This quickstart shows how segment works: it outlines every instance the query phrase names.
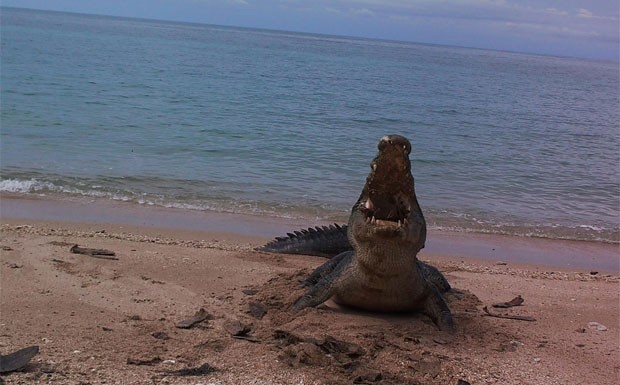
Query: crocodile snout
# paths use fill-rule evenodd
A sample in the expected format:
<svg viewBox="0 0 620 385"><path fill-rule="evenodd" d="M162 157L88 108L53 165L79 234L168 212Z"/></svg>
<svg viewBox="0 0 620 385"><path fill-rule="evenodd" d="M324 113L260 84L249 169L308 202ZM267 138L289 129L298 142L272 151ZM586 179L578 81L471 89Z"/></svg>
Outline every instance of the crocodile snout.
<svg viewBox="0 0 620 385"><path fill-rule="evenodd" d="M387 149L393 147L399 148L403 150L407 156L411 151L411 145L408 139L402 136L398 135L386 135L379 140L378 147L379 151L382 152Z"/></svg>

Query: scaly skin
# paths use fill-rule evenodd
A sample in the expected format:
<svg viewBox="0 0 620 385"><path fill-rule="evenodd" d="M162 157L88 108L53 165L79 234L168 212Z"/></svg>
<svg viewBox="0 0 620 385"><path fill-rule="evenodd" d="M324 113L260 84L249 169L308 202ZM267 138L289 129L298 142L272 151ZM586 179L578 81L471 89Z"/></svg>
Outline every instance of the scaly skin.
<svg viewBox="0 0 620 385"><path fill-rule="evenodd" d="M286 237L277 237L272 241L256 249L258 251L262 251L278 253L312 255L331 258L345 251L352 250L347 235L347 225L335 225L303 229L292 233L288 233Z"/></svg>
<svg viewBox="0 0 620 385"><path fill-rule="evenodd" d="M416 253L425 246L426 224L415 194L414 185L409 158L411 146L406 138L396 135L382 137L378 145L379 151L371 164L371 172L357 203L353 206L347 229L349 243L353 250L342 252L315 270L304 282L310 289L292 305L295 311L319 305L330 298L340 304L374 311L391 312L406 312L420 310L427 314L442 330L453 331L453 323L450 311L440 292L442 288L436 283L430 282L439 275L446 286L445 290L449 290L449 286L441 274L436 269L417 260Z"/></svg>

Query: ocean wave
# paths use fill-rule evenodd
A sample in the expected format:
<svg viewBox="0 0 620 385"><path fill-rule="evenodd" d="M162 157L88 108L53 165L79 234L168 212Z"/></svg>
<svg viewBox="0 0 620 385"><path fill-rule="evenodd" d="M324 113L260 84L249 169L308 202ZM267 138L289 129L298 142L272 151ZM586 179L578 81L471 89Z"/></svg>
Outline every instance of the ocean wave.
<svg viewBox="0 0 620 385"><path fill-rule="evenodd" d="M95 189L84 189L77 187L61 184L57 184L53 182L39 180L35 178L29 179L8 179L0 180L0 192L31 194L43 195L52 194L78 195L102 198L109 198L114 200L131 201L132 197L121 194L114 194Z"/></svg>
<svg viewBox="0 0 620 385"><path fill-rule="evenodd" d="M49 182L42 182L35 179L26 180L12 179L6 179L0 181L0 191L16 193L34 193L48 191L62 191L59 187Z"/></svg>

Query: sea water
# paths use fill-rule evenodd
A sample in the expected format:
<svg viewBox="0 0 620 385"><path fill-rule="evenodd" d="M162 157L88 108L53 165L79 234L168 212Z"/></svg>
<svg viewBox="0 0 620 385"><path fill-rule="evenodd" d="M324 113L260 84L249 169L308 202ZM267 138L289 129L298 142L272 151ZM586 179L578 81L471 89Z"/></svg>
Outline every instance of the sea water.
<svg viewBox="0 0 620 385"><path fill-rule="evenodd" d="M120 200L142 204L343 222L361 190L379 139L386 134L402 134L413 142L412 165L419 200L430 228L612 242L620 242L620 127L618 63L432 45L184 23L1 8L1 88L0 191Z"/></svg>

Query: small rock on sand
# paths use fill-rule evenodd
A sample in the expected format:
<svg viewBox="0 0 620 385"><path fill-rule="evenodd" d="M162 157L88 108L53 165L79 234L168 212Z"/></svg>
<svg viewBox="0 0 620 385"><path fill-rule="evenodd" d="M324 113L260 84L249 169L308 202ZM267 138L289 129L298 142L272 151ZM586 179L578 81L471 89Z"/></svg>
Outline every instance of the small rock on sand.
<svg viewBox="0 0 620 385"><path fill-rule="evenodd" d="M597 322L591 321L593 322L589 322L587 326L588 326L589 329L593 329L599 331L607 331L608 329L606 326L601 324Z"/></svg>

